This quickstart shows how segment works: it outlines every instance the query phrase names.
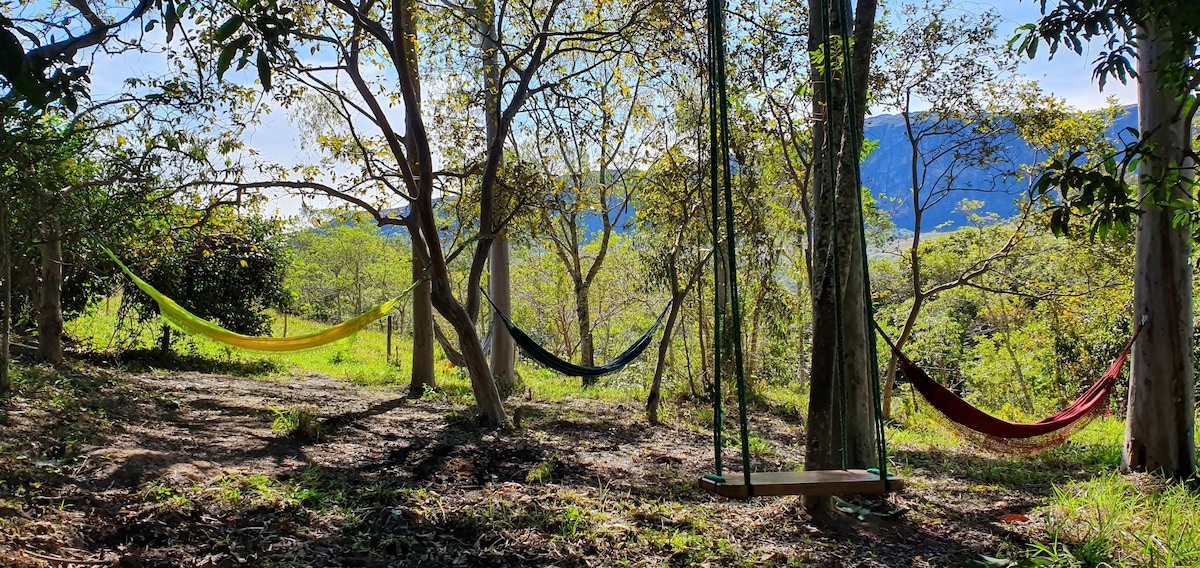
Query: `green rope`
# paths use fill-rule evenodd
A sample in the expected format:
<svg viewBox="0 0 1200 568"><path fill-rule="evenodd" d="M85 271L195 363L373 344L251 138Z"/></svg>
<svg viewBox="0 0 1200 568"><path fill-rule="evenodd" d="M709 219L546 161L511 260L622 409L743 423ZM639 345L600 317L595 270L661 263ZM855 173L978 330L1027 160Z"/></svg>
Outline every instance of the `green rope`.
<svg viewBox="0 0 1200 568"><path fill-rule="evenodd" d="M849 28L852 16L848 2L838 1L839 17L842 23L839 29L845 80L844 84L851 149L856 159L861 159L862 135L859 126L855 94L854 74L851 68L852 60L850 46ZM885 492L888 490L887 455L886 433L882 408L882 392L878 361L877 342L874 326L868 325L868 336L869 364L873 404L878 470ZM866 322L874 322L873 298L871 292L869 264L866 253L867 248L865 224L861 191L861 168L853 168L856 192L854 197L860 224L861 267L863 276L864 316Z"/></svg>
<svg viewBox="0 0 1200 568"><path fill-rule="evenodd" d="M732 333L740 422L740 438L744 481L748 495L752 497L747 394L744 371L740 305L738 286L730 159L726 55L723 0L708 0L707 7L709 77L707 88L709 111L709 166L711 225L714 247L714 378L713 384L715 473L705 477L723 483L722 464L724 410L721 389L722 346L727 333ZM848 396L845 341L842 317L843 297L839 251L839 227L837 203L839 164L832 145L833 133L830 103L833 93L833 51L828 0L821 0L821 21L823 37L822 75L825 104L825 149L828 169L826 177L832 210L832 256L834 280L837 359L842 469L848 468ZM850 17L848 4L839 0L839 35L846 102L844 120L850 121L850 147L858 160L861 152L861 136L855 114L856 108L848 28ZM886 434L884 430L877 348L873 328L869 337L870 370L875 419L875 432L879 462L878 472L886 492L888 488ZM873 321L873 303L870 290L869 265L866 256L865 219L860 189L854 195L859 218L865 321ZM729 297L731 329L727 329L724 313L726 293ZM854 188L861 188L860 172L854 168ZM723 223L726 250L720 252ZM722 279L722 266L726 271L727 282Z"/></svg>
<svg viewBox="0 0 1200 568"><path fill-rule="evenodd" d="M709 63L710 79L709 85L710 179L714 248L720 247L722 218L724 222L725 253L714 255L714 282L716 289L714 308L715 331L714 432L718 432L723 426L723 413L719 388L720 381L721 349L727 333L732 339L739 412L741 457L744 481L748 494L752 496L747 390L745 380L741 322L740 297L737 278L736 243L733 217L732 178L730 163L729 110L724 19L725 7L723 0L708 0ZM726 295L729 303L731 325L727 324L723 315ZM718 448L718 477L720 474L720 434L713 437ZM720 278L723 265L727 281ZM718 183L718 156L720 179Z"/></svg>
<svg viewBox="0 0 1200 568"><path fill-rule="evenodd" d="M709 169L711 221L710 228L715 248L719 246L720 238L719 208L720 204L716 187L719 181L718 166L716 159L719 147L716 135L718 97L716 93L715 74L715 50L716 34L714 30L714 13L717 0L709 0L707 4L708 68L707 87L709 119ZM720 478L723 474L723 465L722 461L724 413L721 385L722 381L720 358L723 336L722 332L723 292L720 275L720 253L715 253L713 257L714 291L714 339L713 420L715 467L716 477Z"/></svg>
<svg viewBox="0 0 1200 568"><path fill-rule="evenodd" d="M826 0L822 0L820 21L823 41L822 78L825 107L824 111L825 147L827 161L826 190L830 195L830 209L832 220L832 245L830 253L833 263L835 303L835 315L834 319L837 349L836 378L839 391L838 403L841 446L840 462L843 470L848 469L848 419L845 342L842 317L843 293L841 283L841 265L838 253L840 249L839 236L840 230L837 207L837 183L838 163L833 148L833 135L831 101L833 93L832 86L834 79L829 10Z"/></svg>
<svg viewBox="0 0 1200 568"><path fill-rule="evenodd" d="M723 173L725 236L729 293L731 309L734 356L740 423L742 466L748 493L752 495L749 441L749 432L747 394L744 371L741 318L735 234L733 217L734 211L730 162L729 128L728 111L729 107L726 71L726 52L724 22L724 0L719 0L721 7L717 20L717 66L718 89L720 100L721 154Z"/></svg>

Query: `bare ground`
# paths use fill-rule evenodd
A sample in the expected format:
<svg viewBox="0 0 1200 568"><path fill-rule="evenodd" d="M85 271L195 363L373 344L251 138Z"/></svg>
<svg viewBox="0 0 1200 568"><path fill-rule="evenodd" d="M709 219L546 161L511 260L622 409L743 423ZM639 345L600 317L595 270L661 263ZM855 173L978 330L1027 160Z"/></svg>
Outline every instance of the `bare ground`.
<svg viewBox="0 0 1200 568"><path fill-rule="evenodd" d="M188 371L128 373L78 363L70 389L53 381L48 371L39 387L26 385L9 401L0 435L0 566L132 566L684 566L689 565L962 566L980 557L1019 549L1042 529L1035 509L1050 489L1044 482L1017 486L988 481L989 468L1014 466L965 455L901 448L892 455L911 488L883 502L859 502L877 512L859 520L847 514L813 520L793 497L729 502L697 490L694 479L711 469L711 439L702 427L680 423L648 428L639 407L607 403L583 397L558 404L519 397L509 402L521 415L521 427L508 432L476 428L468 408L436 397L409 402L400 389L363 389L313 374L278 382ZM802 424L765 415L756 418L756 435L769 441L774 453L756 461L762 469L791 468L802 463ZM322 436L307 442L272 432L273 410L314 404L322 421Z"/></svg>

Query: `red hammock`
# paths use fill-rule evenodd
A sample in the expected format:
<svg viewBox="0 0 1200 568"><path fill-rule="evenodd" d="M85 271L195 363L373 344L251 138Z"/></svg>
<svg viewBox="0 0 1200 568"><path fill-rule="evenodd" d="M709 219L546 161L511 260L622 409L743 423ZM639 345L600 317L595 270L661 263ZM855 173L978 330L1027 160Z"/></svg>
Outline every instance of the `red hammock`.
<svg viewBox="0 0 1200 568"><path fill-rule="evenodd" d="M1142 327L1140 324L1121 353L1102 377L1070 405L1049 417L1034 423L1016 423L994 417L975 407L933 379L915 363L904 355L884 333L880 332L898 358L900 368L908 380L929 403L940 412L969 439L993 449L1038 451L1059 444L1085 424L1091 418L1105 409L1118 376Z"/></svg>

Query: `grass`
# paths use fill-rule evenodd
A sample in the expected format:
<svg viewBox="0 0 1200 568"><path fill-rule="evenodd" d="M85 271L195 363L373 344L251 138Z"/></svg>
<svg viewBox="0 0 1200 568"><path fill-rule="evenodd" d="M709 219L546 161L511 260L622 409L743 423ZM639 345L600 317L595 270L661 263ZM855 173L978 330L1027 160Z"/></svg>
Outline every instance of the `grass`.
<svg viewBox="0 0 1200 568"><path fill-rule="evenodd" d="M202 336L190 336L174 333L173 349L176 353L171 360L154 359L147 354L156 353L162 324L131 325L117 321L118 298L96 303L84 313L66 322L66 331L83 349L101 353L133 352L135 360L145 360L152 364L172 364L172 366L214 372L231 372L280 380L301 373L318 373L366 387L407 385L411 340L400 334L393 334L394 358L389 362L386 350L386 329L383 322L374 324L349 339L311 350L286 353L261 353L237 350ZM469 386L469 381L451 366L441 365L436 370L438 383L454 393L459 383ZM294 336L320 331L327 325L291 316L288 320L288 336ZM275 318L271 336L283 336L283 319Z"/></svg>
<svg viewBox="0 0 1200 568"><path fill-rule="evenodd" d="M292 353L260 353L237 350L205 337L174 334L173 348L175 352L170 359L159 358L157 348L162 326L156 321L140 325L119 322L117 311L121 300L117 297L93 305L82 314L66 322L66 332L85 350L113 354L124 351L123 360L145 361L148 365L280 379L303 373L318 373L365 387L387 387L408 385L411 339L401 334L393 334L393 358L388 362L386 350L386 331L383 323L373 324L351 338L325 347ZM582 395L616 404L644 401L649 386L636 378L650 375L650 369L637 365L623 373L602 379L600 383L584 391L578 378L564 377L536 366L518 365L523 387L514 397L524 396L555 402ZM464 370L449 365L438 348L435 371L438 391L425 396L467 405L474 401L469 379ZM288 319L288 336L318 332L327 325L294 317ZM283 334L283 318L275 318L271 335L279 337Z"/></svg>
<svg viewBox="0 0 1200 568"><path fill-rule="evenodd" d="M1029 514L1042 518L1045 525L1023 541L1011 566L1200 566L1200 495L1185 486L1153 483L1144 477L1117 475L1125 426L1118 415L1095 420L1064 445L1031 457L981 456L955 439L926 404L913 409L905 396L897 399L898 421L887 429L893 460L917 491L928 490L930 477L945 476L966 487L1006 486L1037 498L1041 505ZM708 562L733 565L746 561L740 554L745 543L732 543L712 536L712 509L703 503L652 502L609 495L604 488L566 491L553 485L562 456L552 455L533 466L526 479L532 489L518 505L503 486L485 491L475 507L447 510L436 495L418 488L351 485L345 478L313 466L290 476L236 475L223 477L197 488L147 487L143 498L173 508L267 506L336 512L348 530L381 507L394 507L387 512L451 530L472 542L484 542L507 527L540 531L553 548L572 549L588 541L599 547L627 546L675 565ZM240 353L203 338L178 338L176 364L190 362L199 370L207 360L230 372L280 379L303 373L320 373L365 387L406 385L409 340L394 336L401 364L386 361L384 333L375 325L351 340L323 348L291 354ZM108 417L104 395L112 379L101 371L84 369L61 373L17 366L16 381L24 396L34 392L46 407L73 419L58 421L66 430L55 434L77 446L88 441L89 432L103 431ZM583 391L579 379L562 377L544 369L521 366L523 390L513 395L558 403L583 396L639 410L647 392L649 371L643 364ZM86 348L110 352L121 346L153 351L159 327L149 324L121 339L114 311L102 303L68 323L68 332ZM760 408L789 420L803 418L808 404L804 389L773 385L760 387ZM469 407L473 396L466 373L442 363L437 366L439 390L425 395ZM665 397L663 415L696 431L711 431L712 414L705 404ZM273 429L284 435L318 436L316 409L277 409ZM386 547L412 552L425 545L401 534ZM308 333L324 326L291 318L288 334ZM769 441L752 436L749 448L756 454L771 455ZM725 436L728 445L741 443L734 430Z"/></svg>
<svg viewBox="0 0 1200 568"><path fill-rule="evenodd" d="M321 426L317 407L309 404L286 409L280 409L273 407L269 407L275 416L270 429L277 434L295 437L302 440L317 440L321 433Z"/></svg>
<svg viewBox="0 0 1200 568"><path fill-rule="evenodd" d="M1097 566L1102 562L1112 566L1143 566L1172 567L1200 565L1200 493L1184 484L1169 484L1144 476L1126 476L1110 472L1088 480L1071 483L1056 488L1049 504L1042 508L1050 542L1055 543L1060 552L1066 552L1075 563L1062 565Z"/></svg>

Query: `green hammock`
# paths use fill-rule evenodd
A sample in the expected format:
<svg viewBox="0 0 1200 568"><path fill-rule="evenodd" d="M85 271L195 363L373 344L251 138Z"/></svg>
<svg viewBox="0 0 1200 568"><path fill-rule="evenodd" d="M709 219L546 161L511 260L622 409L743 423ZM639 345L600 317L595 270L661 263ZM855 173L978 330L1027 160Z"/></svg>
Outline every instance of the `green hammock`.
<svg viewBox="0 0 1200 568"><path fill-rule="evenodd" d="M512 322L510 318L499 309L485 291L483 294L515 342L526 356L543 366L565 376L574 377L599 377L620 371L640 357L643 352L652 344L654 336L669 310L670 304L665 307L651 327L628 348L611 361L602 365L592 367L577 365L560 358L547 350Z"/></svg>
<svg viewBox="0 0 1200 568"><path fill-rule="evenodd" d="M370 310L343 323L312 334L284 338L256 337L236 333L223 328L190 312L137 276L112 252L102 244L97 242L100 247L140 289L156 301L164 319L185 333L198 334L232 346L251 350L275 352L288 352L304 350L323 346L350 337L370 324L388 314L406 294L418 285L418 281L400 295L376 306Z"/></svg>

